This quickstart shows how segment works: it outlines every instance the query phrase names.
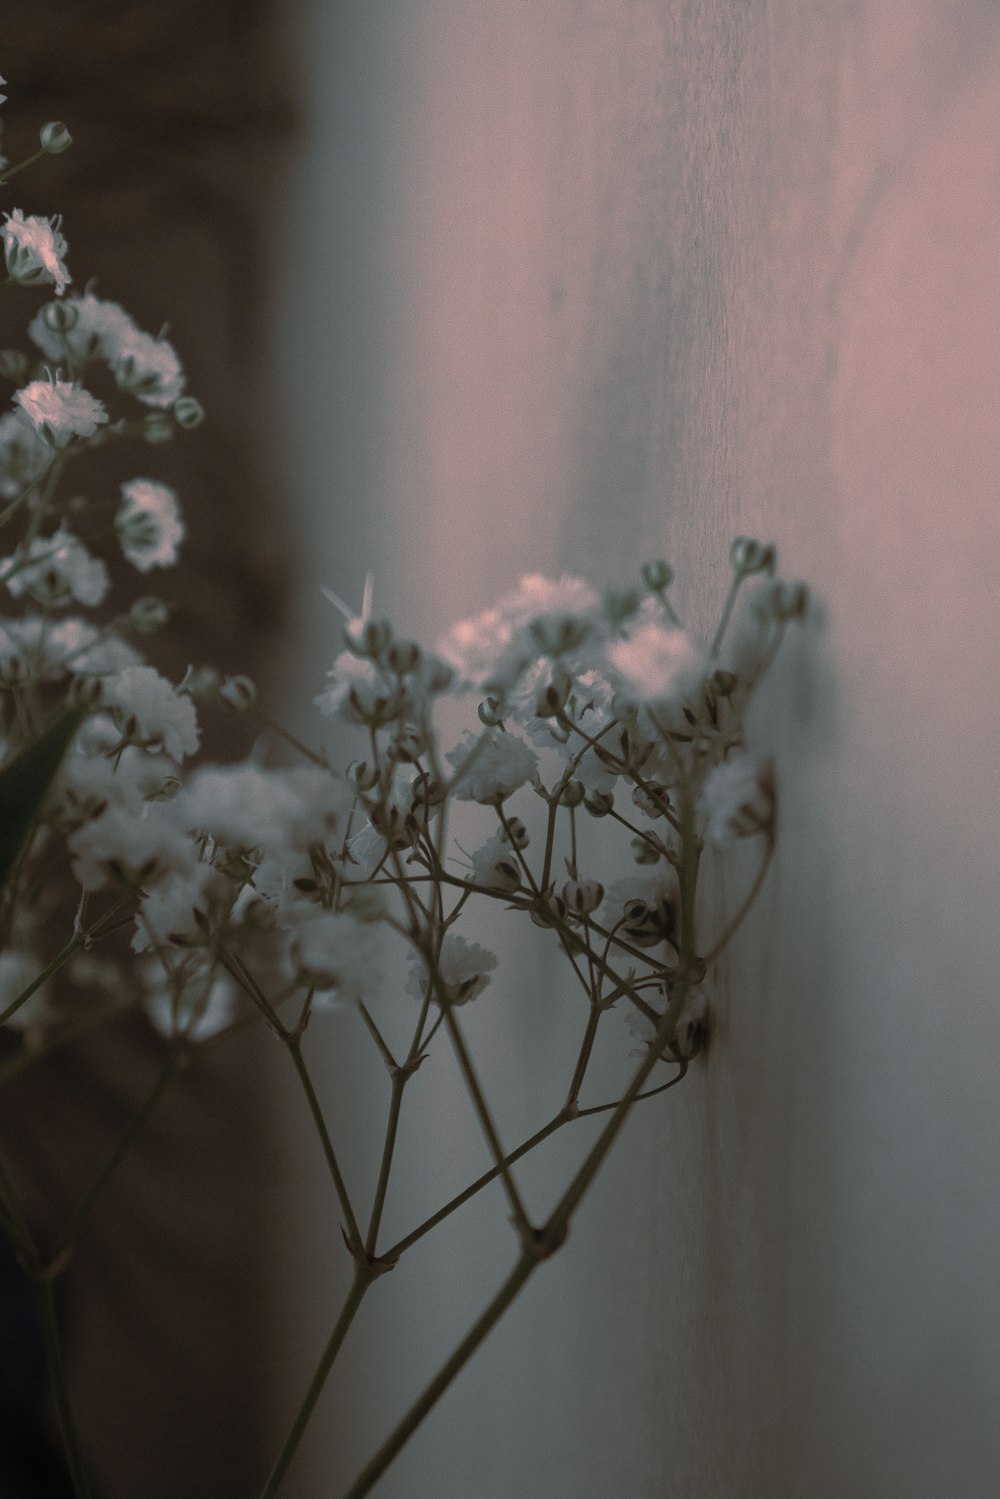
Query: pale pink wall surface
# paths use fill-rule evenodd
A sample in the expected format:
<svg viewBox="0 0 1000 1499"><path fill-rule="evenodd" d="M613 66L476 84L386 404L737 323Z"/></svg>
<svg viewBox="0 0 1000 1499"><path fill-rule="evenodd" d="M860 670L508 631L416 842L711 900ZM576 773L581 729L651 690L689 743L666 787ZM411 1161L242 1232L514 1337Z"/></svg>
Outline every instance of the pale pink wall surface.
<svg viewBox="0 0 1000 1499"><path fill-rule="evenodd" d="M426 637L532 570L579 570L623 582L646 555L670 555L690 621L705 628L724 582L726 545L737 531L776 540L786 569L810 581L818 608L757 715L758 734L777 755L783 804L779 859L752 927L714 985L718 1036L705 1068L635 1121L559 1257L548 1265L377 1492L388 1499L545 1494L550 1499L989 1497L1000 1490L1000 1177L997 666L1000 282L1000 7L985 0L844 0L827 6L610 0L413 0L382 6L364 55L379 125L377 365L364 520L338 510L306 580L345 588L375 565L386 610ZM335 1492L452 1345L516 1252L496 1203L391 1277L374 1333L357 1337L343 1381L325 1402L289 1495ZM485 997L477 1021L504 1135L513 1142L544 1118L543 1069L575 1032L567 998L542 1009L555 973L543 943ZM482 1154L445 1067L420 1110L432 1131L432 1164L395 1206L401 1218ZM335 341L308 255L295 282L313 328L317 363ZM563 1136L527 1183L541 1207L578 1149ZM376 1070L349 1113L359 1140L383 1104ZM303 428L304 466L340 461Z"/></svg>

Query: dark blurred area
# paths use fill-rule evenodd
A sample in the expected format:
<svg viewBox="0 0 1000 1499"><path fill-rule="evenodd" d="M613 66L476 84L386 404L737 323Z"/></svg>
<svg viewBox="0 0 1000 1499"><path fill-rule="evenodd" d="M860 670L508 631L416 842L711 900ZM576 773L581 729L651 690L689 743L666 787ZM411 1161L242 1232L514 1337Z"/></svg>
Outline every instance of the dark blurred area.
<svg viewBox="0 0 1000 1499"><path fill-rule="evenodd" d="M173 485L189 528L177 571L141 578L124 566L113 576L112 611L153 590L175 605L168 630L139 643L151 662L176 682L189 664L204 662L266 682L275 670L290 569L281 487L259 435L266 426L261 337L271 251L269 210L294 138L294 90L282 34L295 9L247 0L93 0L73 6L51 0L5 0L0 29L0 70L7 80L3 148L13 164L35 149L40 125L55 118L68 123L75 145L12 179L0 208L62 217L74 292L90 283L153 334L165 325L208 420L167 446L111 444L73 469L79 492L116 495L121 481L143 474ZM268 1465L262 1435L267 1397L267 1244L277 1230L271 1192L278 1161L270 1118L269 1041L255 1032L203 1055L170 1086L141 1142L97 1207L82 1247L60 1283L68 1365L81 1438L101 1499L237 1499L258 1490ZM54 1239L156 1077L165 1045L142 1017L135 1017L57 1050L0 1091L0 1141L39 1246ZM8 1256L0 1267L0 1497L57 1499L61 1486L27 1285ZM244 754L254 735L246 721L208 706L200 713L206 757L226 760ZM0 347L26 347L25 326L46 293L25 290L0 302ZM16 1053L14 1043L0 1050L0 1068Z"/></svg>

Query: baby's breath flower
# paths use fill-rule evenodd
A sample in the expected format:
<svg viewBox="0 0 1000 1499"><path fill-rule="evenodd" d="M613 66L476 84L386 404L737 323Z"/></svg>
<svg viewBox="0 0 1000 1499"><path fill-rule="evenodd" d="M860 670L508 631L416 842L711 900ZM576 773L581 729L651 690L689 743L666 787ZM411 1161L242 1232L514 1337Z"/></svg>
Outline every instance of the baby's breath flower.
<svg viewBox="0 0 1000 1499"><path fill-rule="evenodd" d="M151 746L161 743L169 756L179 761L198 748L199 735L194 705L189 697L178 694L170 683L151 667L137 666L128 668L105 680L103 687L104 702L113 709L129 740Z"/></svg>
<svg viewBox="0 0 1000 1499"><path fill-rule="evenodd" d="M195 770L178 800L178 813L190 826L210 835L219 843L277 854L291 847L305 850L310 844L326 842L340 818L346 818L354 799L348 786L321 769L305 767L288 770L266 770L249 764L231 767L203 767Z"/></svg>
<svg viewBox="0 0 1000 1499"><path fill-rule="evenodd" d="M123 502L115 517L115 526L125 557L142 573L154 567L170 567L176 562L180 544L185 535L185 527L180 515L176 494L170 486L148 479L137 478L121 485Z"/></svg>
<svg viewBox="0 0 1000 1499"><path fill-rule="evenodd" d="M200 862L192 868L168 872L142 900L136 917L136 928L131 941L132 950L142 952L169 946L200 946L213 939L221 916L223 920L232 906L236 893L235 885L210 864Z"/></svg>
<svg viewBox="0 0 1000 1499"><path fill-rule="evenodd" d="M99 298L88 292L81 297L68 298L63 305L76 313L76 320L71 328L62 332L50 325L50 310L57 304L49 303L41 308L28 326L28 334L49 359L59 363L69 355L77 365L101 358L110 364L117 358L126 340L139 331L133 321L120 305Z"/></svg>
<svg viewBox="0 0 1000 1499"><path fill-rule="evenodd" d="M452 791L456 799L474 801L486 804L498 804L531 779L537 771L538 758L528 745L514 735L495 728L485 730L478 737L466 731L458 747L446 753L446 757L457 772Z"/></svg>
<svg viewBox="0 0 1000 1499"><path fill-rule="evenodd" d="M37 380L17 391L13 398L24 421L52 448L66 447L75 437L90 437L99 425L107 422L108 416L103 404L75 382L65 381L57 376L47 380Z"/></svg>
<svg viewBox="0 0 1000 1499"><path fill-rule="evenodd" d="M326 1007L356 1001L371 995L380 982L379 941L372 928L343 913L320 912L307 916L297 927L292 944L292 956L301 982L328 995Z"/></svg>
<svg viewBox="0 0 1000 1499"><path fill-rule="evenodd" d="M185 380L178 356L170 343L134 328L123 334L112 360L112 365L118 385L147 405L164 409L173 406L183 393Z"/></svg>
<svg viewBox="0 0 1000 1499"><path fill-rule="evenodd" d="M512 687L526 667L543 654L560 654L580 644L588 632L599 603L596 593L584 581L568 575L553 581L536 574L524 577L516 590L503 597L494 607L456 624L439 642L436 652L455 670L458 690L482 690Z"/></svg>
<svg viewBox="0 0 1000 1499"><path fill-rule="evenodd" d="M329 685L313 700L321 713L328 717L352 717L352 698L366 710L374 710L379 700L391 697L394 683L387 674L379 670L370 659L361 658L352 651L344 651L338 655L328 675Z"/></svg>
<svg viewBox="0 0 1000 1499"><path fill-rule="evenodd" d="M706 668L703 652L684 630L648 620L632 631L629 637L611 642L605 652L624 697L654 709L675 705L696 689Z"/></svg>
<svg viewBox="0 0 1000 1499"><path fill-rule="evenodd" d="M176 818L168 802L144 803L139 815L125 805L110 806L97 818L78 829L68 840L75 877L85 890L97 890L111 883L140 884L144 887L174 871L185 872L189 878L198 865L193 843L178 828Z"/></svg>
<svg viewBox="0 0 1000 1499"><path fill-rule="evenodd" d="M705 839L717 846L723 846L736 840L766 830L773 820L774 810L773 788L769 772L744 752L737 752L713 769L706 778L699 797L698 810L705 819Z"/></svg>
<svg viewBox="0 0 1000 1499"><path fill-rule="evenodd" d="M63 262L67 249L66 241L60 231L58 221L36 216L25 216L21 210L15 209L11 214L5 215L5 223L0 228L0 236L3 240L7 270L12 280L22 284L30 284L47 281L55 284L57 293L61 295L71 278Z"/></svg>
<svg viewBox="0 0 1000 1499"><path fill-rule="evenodd" d="M65 605L72 599L92 607L101 604L110 585L107 569L102 560L92 557L80 540L61 527L53 536L33 540L25 553L18 553L0 560L0 580L5 581L9 592L16 598L28 593L47 606Z"/></svg>
<svg viewBox="0 0 1000 1499"><path fill-rule="evenodd" d="M490 972L497 967L497 957L477 944L471 944L455 933L447 933L443 940L437 962L438 977L447 998L453 1005L464 1004L477 997L488 985ZM422 956L420 962L412 964L406 988L408 993L422 1000L431 981L426 960ZM432 1000L440 1004L440 997L436 988L432 988Z"/></svg>

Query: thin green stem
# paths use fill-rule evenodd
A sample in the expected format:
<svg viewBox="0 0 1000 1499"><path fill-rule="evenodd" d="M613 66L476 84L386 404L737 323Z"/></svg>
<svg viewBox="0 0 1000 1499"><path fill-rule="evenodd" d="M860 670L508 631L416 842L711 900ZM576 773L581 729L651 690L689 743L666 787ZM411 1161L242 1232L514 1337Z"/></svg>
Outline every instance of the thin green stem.
<svg viewBox="0 0 1000 1499"><path fill-rule="evenodd" d="M326 758L322 753L311 749L291 732L254 704L250 711L251 716L269 730L281 738L314 764L323 769L329 771L330 767Z"/></svg>
<svg viewBox="0 0 1000 1499"><path fill-rule="evenodd" d="M363 1001L359 1001L358 1006L365 1024L374 1041L383 1061L390 1073L394 1073L398 1068L398 1064L383 1037L377 1025Z"/></svg>
<svg viewBox="0 0 1000 1499"><path fill-rule="evenodd" d="M371 1273L359 1266L356 1270L349 1292L317 1367L289 1434L261 1493L260 1499L275 1499L301 1440L347 1332L373 1279Z"/></svg>
<svg viewBox="0 0 1000 1499"><path fill-rule="evenodd" d="M499 1164L492 1167L407 1235L383 1253L382 1258L388 1262L395 1261L408 1249L459 1208L500 1176L502 1168ZM508 1168L569 1121L568 1115L560 1113L503 1159Z"/></svg>
<svg viewBox="0 0 1000 1499"><path fill-rule="evenodd" d="M534 1253L526 1250L519 1259L515 1267L485 1310L422 1394L345 1494L343 1499L360 1499L369 1493L409 1439L516 1297L540 1262Z"/></svg>
<svg viewBox="0 0 1000 1499"><path fill-rule="evenodd" d="M730 583L720 620L712 640L709 654L713 660L717 658L720 649L728 626L737 597L745 575L741 572L736 572Z"/></svg>
<svg viewBox="0 0 1000 1499"><path fill-rule="evenodd" d="M307 1100L317 1133L319 1137L345 1222L349 1244L354 1248L360 1248L362 1240L358 1224L315 1089L308 1068L302 1055L300 1038L285 1038L285 1045L291 1057Z"/></svg>
<svg viewBox="0 0 1000 1499"><path fill-rule="evenodd" d="M21 992L0 1014L0 1025L2 1025L15 1014L50 977L62 968L77 951L84 946L86 940L83 935L79 935L70 940L62 950Z"/></svg>
<svg viewBox="0 0 1000 1499"><path fill-rule="evenodd" d="M172 1048L148 1095L123 1132L91 1186L75 1210L66 1228L60 1236L50 1262L54 1266L75 1248L89 1214L148 1122L164 1091L174 1075L179 1061L179 1051Z"/></svg>
<svg viewBox="0 0 1000 1499"><path fill-rule="evenodd" d="M397 1068L392 1075L391 1095L381 1161L368 1230L365 1242L365 1251L371 1258L375 1256L378 1233L384 1208L398 1127L403 1092L410 1074Z"/></svg>
<svg viewBox="0 0 1000 1499"><path fill-rule="evenodd" d="M12 176L18 173L47 155L52 154L43 149L40 149L14 165L6 168L0 176L0 185L6 184ZM13 277L8 279L13 282Z"/></svg>
<svg viewBox="0 0 1000 1499"><path fill-rule="evenodd" d="M80 1446L73 1415L61 1347L54 1284L49 1278L39 1278L35 1282L39 1315L49 1372L51 1388L76 1499L90 1499L93 1492Z"/></svg>
<svg viewBox="0 0 1000 1499"><path fill-rule="evenodd" d="M596 1003L592 1003L583 1039L572 1077L564 1108L569 1111L575 1110L595 1041L598 1027L603 1011Z"/></svg>
<svg viewBox="0 0 1000 1499"><path fill-rule="evenodd" d="M718 957L729 943L752 907L762 887L768 871L775 848L775 840L772 831L768 834L767 844L763 859L749 891L736 912L705 957L706 968Z"/></svg>
<svg viewBox="0 0 1000 1499"><path fill-rule="evenodd" d="M445 1020L461 1070L482 1128L502 1179L516 1224L522 1231L528 1228L530 1221L516 1185L509 1169L506 1156L495 1127L472 1061L450 1002L443 993L439 997L444 1010Z"/></svg>

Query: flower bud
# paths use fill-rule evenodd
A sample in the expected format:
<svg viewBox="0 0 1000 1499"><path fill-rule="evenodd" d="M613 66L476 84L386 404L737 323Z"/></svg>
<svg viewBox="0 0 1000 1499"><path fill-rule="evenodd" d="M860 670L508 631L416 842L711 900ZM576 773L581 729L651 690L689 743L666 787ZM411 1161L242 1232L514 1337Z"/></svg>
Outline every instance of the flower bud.
<svg viewBox="0 0 1000 1499"><path fill-rule="evenodd" d="M405 694L402 688L388 694L378 692L369 687L356 685L350 687L345 704L346 715L351 721L370 728L380 728L397 718L405 700Z"/></svg>
<svg viewBox="0 0 1000 1499"><path fill-rule="evenodd" d="M388 746L387 752L390 759L398 763L412 764L418 761L424 747L423 737L416 731L412 729L407 729L402 731L393 738Z"/></svg>
<svg viewBox="0 0 1000 1499"><path fill-rule="evenodd" d="M530 841L528 831L523 821L515 816L507 819L506 824L501 836L503 841L511 843L513 847L522 850L527 847Z"/></svg>
<svg viewBox="0 0 1000 1499"><path fill-rule="evenodd" d="M168 604L153 594L136 599L129 608L128 619L133 628L142 634L150 634L163 627L169 619L170 609Z"/></svg>
<svg viewBox="0 0 1000 1499"><path fill-rule="evenodd" d="M603 613L611 624L618 624L634 616L640 607L641 600L637 591L633 589L622 590L610 589L605 592L603 599Z"/></svg>
<svg viewBox="0 0 1000 1499"><path fill-rule="evenodd" d="M205 416L204 409L197 399L189 395L185 395L178 398L172 407L174 419L179 427L186 429L194 429L203 422Z"/></svg>
<svg viewBox="0 0 1000 1499"><path fill-rule="evenodd" d="M659 559L646 562L642 567L641 572L642 581L648 590L655 593L660 593L666 590L672 584L675 574L670 565L664 560Z"/></svg>
<svg viewBox="0 0 1000 1499"><path fill-rule="evenodd" d="M541 718L549 718L557 716L566 705L572 686L572 679L565 672L557 672L551 681L538 692L535 702L535 714Z"/></svg>
<svg viewBox="0 0 1000 1499"><path fill-rule="evenodd" d="M785 621L804 618L808 607L808 588L802 583L791 583L778 579L771 585L766 602L766 609L770 617L778 621ZM765 600L761 599L761 611L765 610Z"/></svg>
<svg viewBox="0 0 1000 1499"><path fill-rule="evenodd" d="M447 690L454 679L453 668L436 656L423 653L419 668L419 684L428 695L437 695Z"/></svg>
<svg viewBox="0 0 1000 1499"><path fill-rule="evenodd" d="M568 881L562 888L562 897L570 912L580 915L590 914L597 909L604 897L604 888L598 881Z"/></svg>
<svg viewBox="0 0 1000 1499"><path fill-rule="evenodd" d="M531 919L536 926L547 928L565 922L568 913L565 901L550 888L535 898L528 908Z"/></svg>
<svg viewBox="0 0 1000 1499"><path fill-rule="evenodd" d="M737 678L734 673L719 668L712 675L708 684L711 691L718 697L727 698L731 696L737 686Z"/></svg>
<svg viewBox="0 0 1000 1499"><path fill-rule="evenodd" d="M7 688L17 688L25 684L31 676L31 670L25 657L18 652L14 652L3 660L0 664L0 686Z"/></svg>
<svg viewBox="0 0 1000 1499"><path fill-rule="evenodd" d="M412 804L415 809L421 808L425 805L433 807L439 805L444 801L446 794L446 784L441 782L434 778L419 777L412 783Z"/></svg>
<svg viewBox="0 0 1000 1499"><path fill-rule="evenodd" d="M28 358L22 351L13 349L2 349L0 353L0 376L16 384L21 384L27 373L29 366Z"/></svg>
<svg viewBox="0 0 1000 1499"><path fill-rule="evenodd" d="M227 678L219 689L218 694L221 699L237 712L247 712L256 705L256 686L248 676L238 675Z"/></svg>
<svg viewBox="0 0 1000 1499"><path fill-rule="evenodd" d="M66 700L68 706L73 707L92 708L100 704L102 693L101 679L90 676L74 676L70 682Z"/></svg>
<svg viewBox="0 0 1000 1499"><path fill-rule="evenodd" d="M480 721L487 727L496 727L502 725L505 711L502 701L495 697L488 697L479 704L477 710Z"/></svg>
<svg viewBox="0 0 1000 1499"><path fill-rule="evenodd" d="M663 817L670 804L667 789L654 783L647 783L650 789L637 785L633 787L632 798L633 804L648 817L655 819Z"/></svg>
<svg viewBox="0 0 1000 1499"><path fill-rule="evenodd" d="M46 152L54 155L64 153L72 144L72 137L66 125L60 121L49 121L41 127L39 137L41 149Z"/></svg>
<svg viewBox="0 0 1000 1499"><path fill-rule="evenodd" d="M393 641L385 652L384 663L388 669L399 677L412 672L419 666L421 659L421 648L415 641L403 640Z"/></svg>
<svg viewBox="0 0 1000 1499"><path fill-rule="evenodd" d="M481 881L487 888L504 893L512 894L521 887L521 872L517 861L512 853L500 857L491 868L482 875Z"/></svg>
<svg viewBox="0 0 1000 1499"><path fill-rule="evenodd" d="M72 301L52 301L43 307L41 313L42 322L49 331L59 334L68 334L76 325L79 318L79 309Z"/></svg>
<svg viewBox="0 0 1000 1499"><path fill-rule="evenodd" d="M585 800L587 793L586 787L579 780L572 780L563 788L558 800L560 806L575 808L581 805Z"/></svg>
<svg viewBox="0 0 1000 1499"><path fill-rule="evenodd" d="M606 816L612 811L614 804L613 794L609 792L592 791L585 797L584 806L589 815L600 818Z"/></svg>
<svg viewBox="0 0 1000 1499"><path fill-rule="evenodd" d="M649 840L643 837L634 837L631 841L631 845L635 862L641 865L651 865L659 862L660 852Z"/></svg>
<svg viewBox="0 0 1000 1499"><path fill-rule="evenodd" d="M734 571L742 577L773 570L776 560L775 547L747 537L736 537L732 543L730 549L730 562Z"/></svg>
<svg viewBox="0 0 1000 1499"><path fill-rule="evenodd" d="M221 676L217 669L207 664L201 664L197 666L189 666L183 680L178 687L178 692L183 692L196 701L207 701L218 695L221 682Z"/></svg>
<svg viewBox="0 0 1000 1499"><path fill-rule="evenodd" d="M670 938L675 930L676 916L673 902L665 893L652 902L635 899L626 902L624 908L624 923L619 929L622 936L634 945L641 947L651 947Z"/></svg>
<svg viewBox="0 0 1000 1499"><path fill-rule="evenodd" d="M146 414L143 421L143 436L150 445L161 445L172 440L174 433L174 427L168 415L162 411L151 411Z"/></svg>
<svg viewBox="0 0 1000 1499"><path fill-rule="evenodd" d="M387 620L367 619L354 628L346 627L344 633L348 646L355 654L377 660L393 641L392 627Z"/></svg>
<svg viewBox="0 0 1000 1499"><path fill-rule="evenodd" d="M346 774L348 779L355 789L362 792L374 789L379 784L379 771L364 760L355 760L348 765Z"/></svg>
<svg viewBox="0 0 1000 1499"><path fill-rule="evenodd" d="M545 617L532 621L529 626L529 632L543 654L557 656L578 647L586 638L590 631L590 625L588 621L570 616Z"/></svg>

